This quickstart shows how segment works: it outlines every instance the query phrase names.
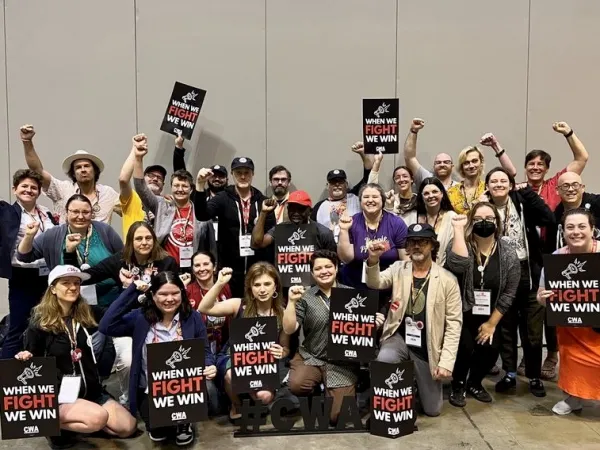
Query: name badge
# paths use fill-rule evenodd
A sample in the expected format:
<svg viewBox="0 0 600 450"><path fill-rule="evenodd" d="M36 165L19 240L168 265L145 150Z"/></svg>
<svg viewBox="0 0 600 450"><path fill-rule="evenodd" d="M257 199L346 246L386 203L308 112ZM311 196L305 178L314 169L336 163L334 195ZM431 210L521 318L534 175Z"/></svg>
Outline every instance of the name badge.
<svg viewBox="0 0 600 450"><path fill-rule="evenodd" d="M218 222L213 221L213 226L215 238L215 241L218 241Z"/></svg>
<svg viewBox="0 0 600 450"><path fill-rule="evenodd" d="M339 240L340 229L339 225L336 224L334 227L333 231L335 243L337 244Z"/></svg>
<svg viewBox="0 0 600 450"><path fill-rule="evenodd" d="M405 322L405 341L407 345L420 348L421 346L423 323L419 321L415 321L410 317L406 317Z"/></svg>
<svg viewBox="0 0 600 450"><path fill-rule="evenodd" d="M193 247L179 247L179 251L180 267L191 267L191 260L193 253Z"/></svg>
<svg viewBox="0 0 600 450"><path fill-rule="evenodd" d="M38 274L40 277L43 276L48 276L50 271L49 272L49 268L44 264L38 268Z"/></svg>
<svg viewBox="0 0 600 450"><path fill-rule="evenodd" d="M241 235L239 238L239 244L240 256L243 257L254 256L254 250L250 248L251 240L251 235L247 234L248 235Z"/></svg>
<svg viewBox="0 0 600 450"><path fill-rule="evenodd" d="M474 315L484 315L489 316L491 313L491 290L474 290L475 305L472 310Z"/></svg>
<svg viewBox="0 0 600 450"><path fill-rule="evenodd" d="M362 267L362 271L361 282L366 284L366 280L367 274L366 275L367 267L367 260L364 260L363 263Z"/></svg>
<svg viewBox="0 0 600 450"><path fill-rule="evenodd" d="M78 398L80 390L81 382L81 376L73 376L65 375L62 379L59 392L58 399L58 404L67 404L74 403Z"/></svg>
<svg viewBox="0 0 600 450"><path fill-rule="evenodd" d="M95 285L90 285L86 286L81 286L80 291L81 296L84 298L89 305L97 305L98 303L96 289Z"/></svg>

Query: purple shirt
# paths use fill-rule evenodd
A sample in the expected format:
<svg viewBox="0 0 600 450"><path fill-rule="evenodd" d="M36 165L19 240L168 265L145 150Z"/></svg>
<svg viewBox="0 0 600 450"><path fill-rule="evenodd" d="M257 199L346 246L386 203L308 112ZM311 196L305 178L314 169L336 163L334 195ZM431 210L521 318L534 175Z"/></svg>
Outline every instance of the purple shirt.
<svg viewBox="0 0 600 450"><path fill-rule="evenodd" d="M366 288L366 284L361 283L363 267L363 262L368 258L367 243L376 240L389 243L389 250L382 254L380 258L380 266L381 270L385 270L392 264L399 259L398 253L398 249L405 247L405 243L407 232L407 227L403 219L384 210L381 221L377 230L367 230L365 219L362 212L354 215L352 225L349 231L350 242L354 245L354 257L353 261L343 267L343 282L348 285L358 288Z"/></svg>

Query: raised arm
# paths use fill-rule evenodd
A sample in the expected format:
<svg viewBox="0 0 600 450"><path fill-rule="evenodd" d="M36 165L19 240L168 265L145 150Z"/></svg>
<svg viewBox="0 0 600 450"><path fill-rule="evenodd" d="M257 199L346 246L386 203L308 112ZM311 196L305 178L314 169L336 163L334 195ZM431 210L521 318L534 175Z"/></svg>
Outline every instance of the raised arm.
<svg viewBox="0 0 600 450"><path fill-rule="evenodd" d="M565 122L557 122L553 124L554 131L561 134L566 138L574 158L567 166L567 171L574 172L581 175L585 167L589 157L589 155L583 144L575 134L570 126Z"/></svg>
<svg viewBox="0 0 600 450"><path fill-rule="evenodd" d="M35 135L35 131L33 125L27 124L20 127L20 136L23 143L25 159L29 168L41 175L43 179L42 187L45 191L49 188L52 177L50 173L44 170L43 165L34 147L33 138Z"/></svg>
<svg viewBox="0 0 600 450"><path fill-rule="evenodd" d="M136 156L136 147L138 146L147 145L147 137L143 134L138 134L132 138L132 147L130 152L121 169L119 177L120 199L123 203L127 203L131 197L132 193L132 189L130 184L134 169L134 165ZM143 170L142 172L142 179L143 177Z"/></svg>
<svg viewBox="0 0 600 450"><path fill-rule="evenodd" d="M506 170L515 178L517 171L512 161L504 149L503 149L498 140L492 133L485 133L480 140L480 144L484 146L490 147L495 153L495 157L497 157L502 167Z"/></svg>
<svg viewBox="0 0 600 450"><path fill-rule="evenodd" d="M175 172L179 170L187 170L185 161L185 157L184 138L179 134L175 139L175 146L173 156L173 171Z"/></svg>
<svg viewBox="0 0 600 450"><path fill-rule="evenodd" d="M374 161L373 166L369 174L369 176L367 182L369 184L373 183L374 184L379 184L379 173L383 158L383 154L380 150L379 153L374 156Z"/></svg>
<svg viewBox="0 0 600 450"><path fill-rule="evenodd" d="M34 247L34 243L36 235L40 227L39 222L35 221L28 224L25 230L25 234L19 245L17 249L17 259L24 262L30 262L34 261L42 256L39 251L35 251ZM39 237L42 238L43 234Z"/></svg>
<svg viewBox="0 0 600 450"><path fill-rule="evenodd" d="M421 166L417 158L417 136L419 131L423 128L425 123L423 119L418 118L414 118L411 123L410 130L406 138L404 146L404 153L405 163L407 167L411 170L413 174L416 174L419 170Z"/></svg>
<svg viewBox="0 0 600 450"><path fill-rule="evenodd" d="M207 198L207 191L205 190L207 181L213 176L212 170L207 168L202 168L198 173L196 180L196 192L193 199L195 215L197 220L204 221L213 219L219 215L219 210L218 195L210 199Z"/></svg>
<svg viewBox="0 0 600 450"><path fill-rule="evenodd" d="M251 244L252 248L263 248L267 247L273 243L273 237L266 233L265 232L265 226L269 213L275 209L276 205L276 199L265 199L262 203L262 207L255 226L252 231L252 235Z"/></svg>
<svg viewBox="0 0 600 450"><path fill-rule="evenodd" d="M133 309L141 306L138 300L143 291L148 285L138 282L134 282L124 291L120 295L110 306L101 320L99 324L99 331L108 336L116 337L133 336L135 321L132 314L127 314Z"/></svg>
<svg viewBox="0 0 600 450"><path fill-rule="evenodd" d="M241 303L241 298L234 298L218 302L217 303L218 297L221 291L228 283L231 279L232 275L232 268L223 268L219 273L217 281L209 291L203 297L198 307L198 311L204 314L219 317L235 316L239 310Z"/></svg>
<svg viewBox="0 0 600 450"><path fill-rule="evenodd" d="M352 145L351 149L353 152L358 154L361 158L363 166L363 176L361 180L348 191L357 196L361 187L368 182L368 179L374 163L374 159L373 155L366 155L364 151L364 144L361 142L357 142Z"/></svg>
<svg viewBox="0 0 600 450"><path fill-rule="evenodd" d="M383 272L380 272L380 268L379 264L381 255L386 251L383 243L377 242L370 242L367 248L369 255L367 259L366 278L366 283L369 288L383 290L388 289L392 287L394 275L392 267L399 263L395 263Z"/></svg>
<svg viewBox="0 0 600 450"><path fill-rule="evenodd" d="M350 240L350 229L352 226L353 218L345 214L339 220L340 233L339 233L337 250L338 256L343 263L347 264L354 260L354 249L353 245Z"/></svg>
<svg viewBox="0 0 600 450"><path fill-rule="evenodd" d="M148 187L144 179L144 167L143 160L148 152L148 148L147 139L142 139L139 141L134 141L133 151L135 156L134 159L133 173L134 181L134 187L140 198L144 206L155 214L157 213L158 207L158 199Z"/></svg>
<svg viewBox="0 0 600 450"><path fill-rule="evenodd" d="M291 335L295 333L300 326L300 322L303 320L306 307L306 302L302 300L302 296L304 293L304 286L293 286L289 288L288 298L288 302L285 309L282 322L283 330L287 335ZM299 314L296 314L298 310Z"/></svg>

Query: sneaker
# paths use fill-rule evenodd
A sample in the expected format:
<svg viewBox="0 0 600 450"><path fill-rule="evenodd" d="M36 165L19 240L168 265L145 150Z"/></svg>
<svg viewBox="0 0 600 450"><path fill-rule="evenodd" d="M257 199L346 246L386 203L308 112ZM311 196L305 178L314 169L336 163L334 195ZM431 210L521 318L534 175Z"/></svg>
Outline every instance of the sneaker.
<svg viewBox="0 0 600 450"><path fill-rule="evenodd" d="M532 394L537 397L545 397L546 395L545 387L540 379L531 379L529 382L529 389Z"/></svg>
<svg viewBox="0 0 600 450"><path fill-rule="evenodd" d="M495 391L498 393L512 394L516 393L516 378L505 375L495 386Z"/></svg>
<svg viewBox="0 0 600 450"><path fill-rule="evenodd" d="M552 409L553 412L558 415L567 415L575 411L580 411L583 406L579 398L572 396L568 396L566 399L561 401L554 405Z"/></svg>
<svg viewBox="0 0 600 450"><path fill-rule="evenodd" d="M449 397L449 403L456 407L464 407L466 404L466 391L463 383L458 384L460 385L453 386Z"/></svg>
<svg viewBox="0 0 600 450"><path fill-rule="evenodd" d="M149 437L151 441L156 442L162 442L166 441L168 437L166 431L166 429L162 428L157 428L159 429L152 430L148 432Z"/></svg>
<svg viewBox="0 0 600 450"><path fill-rule="evenodd" d="M195 435L194 430L191 424L182 424L177 426L176 435L176 444L179 446L184 446L190 444L194 439Z"/></svg>
<svg viewBox="0 0 600 450"><path fill-rule="evenodd" d="M483 386L469 386L468 388L468 392L470 396L481 402L487 403L491 403L492 399L491 395L487 392Z"/></svg>

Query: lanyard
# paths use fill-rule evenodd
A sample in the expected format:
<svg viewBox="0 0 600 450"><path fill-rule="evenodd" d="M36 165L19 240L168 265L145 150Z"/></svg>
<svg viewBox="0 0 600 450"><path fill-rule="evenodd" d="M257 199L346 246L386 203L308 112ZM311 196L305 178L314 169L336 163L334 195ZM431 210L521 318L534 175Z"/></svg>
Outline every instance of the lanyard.
<svg viewBox="0 0 600 450"><path fill-rule="evenodd" d="M45 226L41 211L40 211L38 207L36 205L35 209L35 213L36 212L39 219L40 228L42 233L45 231ZM35 222L37 222L35 216L24 209L23 208L23 212L27 215Z"/></svg>
<svg viewBox="0 0 600 450"><path fill-rule="evenodd" d="M432 226L437 233L437 231L438 221L445 211L443 211L440 209L437 214L435 218L435 220ZM424 216L424 222L421 223L426 223L430 225L429 220L427 213Z"/></svg>
<svg viewBox="0 0 600 450"><path fill-rule="evenodd" d="M88 263L89 251L90 243L93 232L93 226L89 226L87 234L85 238L85 249L82 255L80 251L79 244L76 248L76 252L78 260L80 266ZM71 230L69 226L68 230L71 235L72 231Z"/></svg>
<svg viewBox="0 0 600 450"><path fill-rule="evenodd" d="M482 289L483 291L484 285L484 276L485 268L486 268L496 249L497 245L496 241L493 246L491 251L483 264L482 265L481 257L481 253L479 250L477 253L477 258L478 268L477 268L481 275L480 285L480 289Z"/></svg>
<svg viewBox="0 0 600 450"><path fill-rule="evenodd" d="M287 203L287 199L285 200L284 200L276 206L276 209L278 209L278 212L276 216L276 223L279 223L284 210Z"/></svg>
<svg viewBox="0 0 600 450"><path fill-rule="evenodd" d="M235 201L238 212L238 216L240 225L240 236L241 236L247 233L246 232L248 225L251 211L249 210L247 216L243 215L243 213L240 209L240 205L237 201L236 203ZM255 208L258 215L258 205L256 201L255 204ZM252 199L248 199L248 204L251 200ZM243 202L243 201L240 197L240 201Z"/></svg>
<svg viewBox="0 0 600 450"><path fill-rule="evenodd" d="M77 346L77 337L78 325L73 319L71 322L72 330L65 324L65 325L70 343L71 349L70 353L73 371L73 375L77 374L76 373L75 366L75 362L79 362L82 356L82 352ZM71 336L71 330L73 333Z"/></svg>
<svg viewBox="0 0 600 450"><path fill-rule="evenodd" d="M95 192L95 201L92 206L92 211L93 209L92 215L92 219L96 219L96 213L100 212L100 207L99 202L100 194L98 189L96 189ZM77 188L76 192L77 194L81 194L80 188ZM90 198L86 196L88 199Z"/></svg>
<svg viewBox="0 0 600 450"><path fill-rule="evenodd" d="M411 297L409 303L411 307L409 316L410 315L414 320L414 308L416 303L418 299L425 287L427 285L430 278L430 273L431 269L430 268L425 279L423 283L415 295L414 279L414 275L411 284Z"/></svg>
<svg viewBox="0 0 600 450"><path fill-rule="evenodd" d="M184 246L186 247L188 246L187 237L187 228L189 224L191 216L192 216L193 205L190 204L189 208L184 227L183 228L182 235L182 239L184 243ZM175 220L180 219L182 219L181 211L179 207L176 207L176 211Z"/></svg>
<svg viewBox="0 0 600 450"><path fill-rule="evenodd" d="M502 232L503 236L508 236L508 225L510 217L511 211L511 203L512 203L510 198L508 198L508 202L504 206L503 208L498 207L497 208L499 212L503 209L504 213L503 227Z"/></svg>
<svg viewBox="0 0 600 450"><path fill-rule="evenodd" d="M183 339L180 321L178 321L176 327L176 336L173 341L179 341ZM156 324L152 326L153 332L153 338L152 343L158 343L160 342L158 338L156 327Z"/></svg>
<svg viewBox="0 0 600 450"><path fill-rule="evenodd" d="M379 219L378 220L375 230L374 229L375 237L372 239L376 239L377 237L378 230L383 218L383 211ZM365 221L366 234L368 238L370 234L371 232L372 234L372 230L368 228L367 219L363 212L363 216Z"/></svg>
<svg viewBox="0 0 600 450"><path fill-rule="evenodd" d="M463 207L468 211L471 209L476 198L478 193L480 184L478 180L477 186L476 185L472 196L470 202L467 198L466 190L464 186L464 182L460 182L460 190L463 197Z"/></svg>

